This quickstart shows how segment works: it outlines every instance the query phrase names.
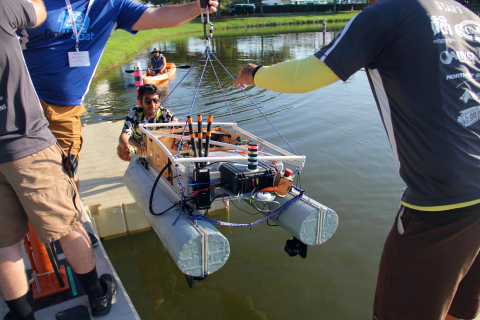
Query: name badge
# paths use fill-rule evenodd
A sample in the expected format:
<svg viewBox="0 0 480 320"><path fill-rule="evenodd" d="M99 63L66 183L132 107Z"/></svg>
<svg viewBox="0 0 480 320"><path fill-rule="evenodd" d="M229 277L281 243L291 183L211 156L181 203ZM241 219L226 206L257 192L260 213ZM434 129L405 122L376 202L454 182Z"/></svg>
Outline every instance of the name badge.
<svg viewBox="0 0 480 320"><path fill-rule="evenodd" d="M78 52L77 51L73 52L68 52L69 62L69 66L72 67L86 67L90 66L89 56L89 52L87 51L82 51Z"/></svg>

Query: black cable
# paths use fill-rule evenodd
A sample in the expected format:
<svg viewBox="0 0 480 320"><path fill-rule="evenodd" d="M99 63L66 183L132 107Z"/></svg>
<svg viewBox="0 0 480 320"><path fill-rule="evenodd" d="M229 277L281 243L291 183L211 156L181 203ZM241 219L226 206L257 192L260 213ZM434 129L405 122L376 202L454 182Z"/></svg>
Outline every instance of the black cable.
<svg viewBox="0 0 480 320"><path fill-rule="evenodd" d="M269 220L271 219L267 219L267 221L266 221L268 226L273 226L273 227L278 226L276 227L280 226L278 224L272 225L269 223Z"/></svg>
<svg viewBox="0 0 480 320"><path fill-rule="evenodd" d="M228 198L230 199L232 204L238 209L250 215L257 215L261 213L262 212L252 213L248 212L238 207L231 198L230 195Z"/></svg>
<svg viewBox="0 0 480 320"><path fill-rule="evenodd" d="M161 215L165 213L174 207L180 204L180 202L174 204L169 208L167 209L162 212L158 213L153 213L151 210L151 214L156 215Z"/></svg>
<svg viewBox="0 0 480 320"><path fill-rule="evenodd" d="M169 160L168 162L160 172L155 181L153 185L152 190L150 195L149 204L149 209L151 214L154 215L160 215L171 209L173 206L165 211L160 213L154 213L152 206L153 197L155 190L157 184L166 169L171 165L171 161Z"/></svg>

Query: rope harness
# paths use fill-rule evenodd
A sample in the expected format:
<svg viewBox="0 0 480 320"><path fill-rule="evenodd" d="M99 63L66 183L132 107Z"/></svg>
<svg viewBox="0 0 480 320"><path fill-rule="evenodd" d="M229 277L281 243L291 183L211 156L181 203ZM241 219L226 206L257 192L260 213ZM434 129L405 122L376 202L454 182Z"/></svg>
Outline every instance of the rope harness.
<svg viewBox="0 0 480 320"><path fill-rule="evenodd" d="M160 105L155 110L152 116L146 121L149 122L151 117L156 114L157 110L163 106L176 89L187 77L194 68L198 65L201 60L205 57L205 63L202 70L189 111L188 116L192 115L193 108L207 67L210 64L214 73L233 122L236 125L235 119L224 90L222 86L213 62L217 61L230 77L233 81L235 79L227 69L213 53L210 48L211 42L213 35L213 25L209 18L208 7L207 0L201 0L201 19L203 23L203 29L206 42L206 47L205 51L177 84L166 97L162 100ZM233 227L252 227L270 219L277 217L284 211L303 197L303 192L291 199L263 218L251 223L245 224L241 224L225 222L213 219L203 215L192 215L190 206L184 202L189 199L185 195L186 185L183 184L177 167L175 165L175 169L181 191L182 199L180 202L180 212L172 225L175 225L179 218L182 211L187 210L188 219L193 220L202 220L214 224ZM297 153L266 115L247 93L244 88L240 87L245 95L268 122L293 152L296 156ZM178 143L177 151L174 158L178 158L186 131L188 124L189 123L185 122L180 140ZM299 173L300 167L297 167L295 174ZM210 27L207 36L207 25ZM205 9L206 18L205 19L203 9Z"/></svg>

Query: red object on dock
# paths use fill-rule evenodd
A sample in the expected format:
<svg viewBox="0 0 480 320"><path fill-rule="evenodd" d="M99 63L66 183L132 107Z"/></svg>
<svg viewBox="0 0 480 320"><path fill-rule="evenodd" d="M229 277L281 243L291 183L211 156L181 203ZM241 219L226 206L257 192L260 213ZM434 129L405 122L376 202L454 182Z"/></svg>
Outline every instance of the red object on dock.
<svg viewBox="0 0 480 320"><path fill-rule="evenodd" d="M32 271L31 278L35 280L32 285L33 295L34 299L38 299L61 292L68 290L70 288L65 268L63 265L59 266L59 271L60 275L63 280L63 284L59 282L56 275L48 254L45 244L41 243L35 233L30 223L28 235L24 237L24 246L32 267Z"/></svg>

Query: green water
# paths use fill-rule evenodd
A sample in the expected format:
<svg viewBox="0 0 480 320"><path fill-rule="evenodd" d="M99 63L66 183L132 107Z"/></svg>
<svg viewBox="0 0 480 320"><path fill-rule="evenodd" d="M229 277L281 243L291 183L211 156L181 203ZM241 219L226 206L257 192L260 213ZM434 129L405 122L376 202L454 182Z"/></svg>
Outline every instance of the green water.
<svg viewBox="0 0 480 320"><path fill-rule="evenodd" d="M340 220L337 232L323 245L308 248L308 258L290 257L282 249L290 235L282 229L263 224L252 229L228 228L220 229L231 245L231 254L224 267L190 289L181 273L153 231L137 233L102 242L115 268L142 319L311 319L354 320L371 318L378 265L383 243L393 222L403 185L398 175L393 156L364 71L359 71L346 82L338 82L320 90L306 94L282 94L251 87L245 90L299 154L307 155L306 166L301 173L301 184L308 196L336 210ZM247 62L270 64L290 59L303 58L317 51L323 44L321 25L239 30L215 33L211 51L233 75ZM143 49L132 62L94 81L86 100L87 112L83 122L121 121L126 112L136 101L133 75L121 71L133 68L133 62L140 61L145 68L150 49L157 46L163 50L167 60L175 63L193 65L205 50L205 41L198 36L189 36L153 44ZM230 111L243 128L288 150L281 138L240 90L232 87L232 79L216 62L214 66L223 89L223 93L211 68L206 70L191 114L212 114L215 121L232 121ZM188 114L200 79L204 61L176 89L166 103L180 118ZM250 221L252 217L237 209L231 209L229 216L218 217L234 222ZM164 98L187 73L187 69L177 69L177 75L164 89ZM327 42L334 37L334 30L327 33ZM223 99L224 93L229 105Z"/></svg>

